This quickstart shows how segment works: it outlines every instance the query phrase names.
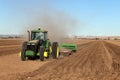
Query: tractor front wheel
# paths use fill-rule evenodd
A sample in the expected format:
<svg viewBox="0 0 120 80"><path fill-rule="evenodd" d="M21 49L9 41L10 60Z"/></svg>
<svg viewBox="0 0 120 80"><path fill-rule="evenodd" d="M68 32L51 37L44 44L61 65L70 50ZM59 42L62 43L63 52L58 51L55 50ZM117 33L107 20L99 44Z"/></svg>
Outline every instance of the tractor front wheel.
<svg viewBox="0 0 120 80"><path fill-rule="evenodd" d="M26 60L26 53L25 55L26 50L27 42L24 42L22 46L21 55L21 60L24 61Z"/></svg>
<svg viewBox="0 0 120 80"><path fill-rule="evenodd" d="M44 54L45 48L44 47L40 47L39 56L40 60L43 61L44 61Z"/></svg>

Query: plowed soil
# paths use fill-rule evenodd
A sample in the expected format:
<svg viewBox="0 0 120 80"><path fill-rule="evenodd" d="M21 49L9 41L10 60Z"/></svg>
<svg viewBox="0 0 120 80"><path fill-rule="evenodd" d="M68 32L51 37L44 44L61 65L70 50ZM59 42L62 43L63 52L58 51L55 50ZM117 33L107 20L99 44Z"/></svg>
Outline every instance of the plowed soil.
<svg viewBox="0 0 120 80"><path fill-rule="evenodd" d="M56 60L51 59L46 61L42 62L38 60L34 60L34 61L29 60L24 62L20 61L20 56L19 58L18 54L14 54L3 56L0 57L0 79L3 80L120 80L120 46L107 41L102 41L98 40L100 41L88 41L81 43L81 41L76 41L76 42L78 45L78 51L72 55L68 57L60 58ZM115 43L114 40L113 42Z"/></svg>
<svg viewBox="0 0 120 80"><path fill-rule="evenodd" d="M21 45L23 41L22 39L0 39L0 56L2 56L12 54L18 53L21 49Z"/></svg>

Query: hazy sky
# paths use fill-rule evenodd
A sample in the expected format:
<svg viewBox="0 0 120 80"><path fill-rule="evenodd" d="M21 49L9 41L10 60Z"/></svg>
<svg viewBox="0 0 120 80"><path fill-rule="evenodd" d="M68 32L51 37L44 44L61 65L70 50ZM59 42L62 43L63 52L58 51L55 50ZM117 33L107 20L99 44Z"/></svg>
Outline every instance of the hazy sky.
<svg viewBox="0 0 120 80"><path fill-rule="evenodd" d="M120 35L120 0L18 0L0 0L0 34L21 34L23 29L25 29L30 26L32 26L32 21L33 23L36 21L34 17L41 15L47 10L51 11L53 14L55 9L55 11L66 13L64 14L68 15L76 20L76 25L72 28L75 28L75 32L71 32L68 34L87 35ZM53 8L51 9L53 10L49 10L49 7Z"/></svg>

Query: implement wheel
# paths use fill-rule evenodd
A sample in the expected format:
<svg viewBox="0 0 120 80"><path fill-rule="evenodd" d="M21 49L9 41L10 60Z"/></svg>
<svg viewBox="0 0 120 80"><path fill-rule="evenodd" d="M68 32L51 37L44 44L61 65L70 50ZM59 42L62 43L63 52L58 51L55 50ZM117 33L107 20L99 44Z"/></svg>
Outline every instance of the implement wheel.
<svg viewBox="0 0 120 80"><path fill-rule="evenodd" d="M55 59L59 57L59 47L57 42L53 42L52 47L52 55L53 59Z"/></svg>
<svg viewBox="0 0 120 80"><path fill-rule="evenodd" d="M21 55L21 60L24 61L26 60L26 54L25 54L27 46L27 42L24 42L22 46Z"/></svg>

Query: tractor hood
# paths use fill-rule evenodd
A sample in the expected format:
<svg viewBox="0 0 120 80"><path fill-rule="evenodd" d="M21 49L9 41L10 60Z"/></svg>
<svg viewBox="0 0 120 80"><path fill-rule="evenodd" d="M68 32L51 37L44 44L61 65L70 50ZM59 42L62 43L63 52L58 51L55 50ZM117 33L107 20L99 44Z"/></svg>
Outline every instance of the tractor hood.
<svg viewBox="0 0 120 80"><path fill-rule="evenodd" d="M31 45L37 45L39 41L37 40L33 40L31 41L30 41L26 44Z"/></svg>

